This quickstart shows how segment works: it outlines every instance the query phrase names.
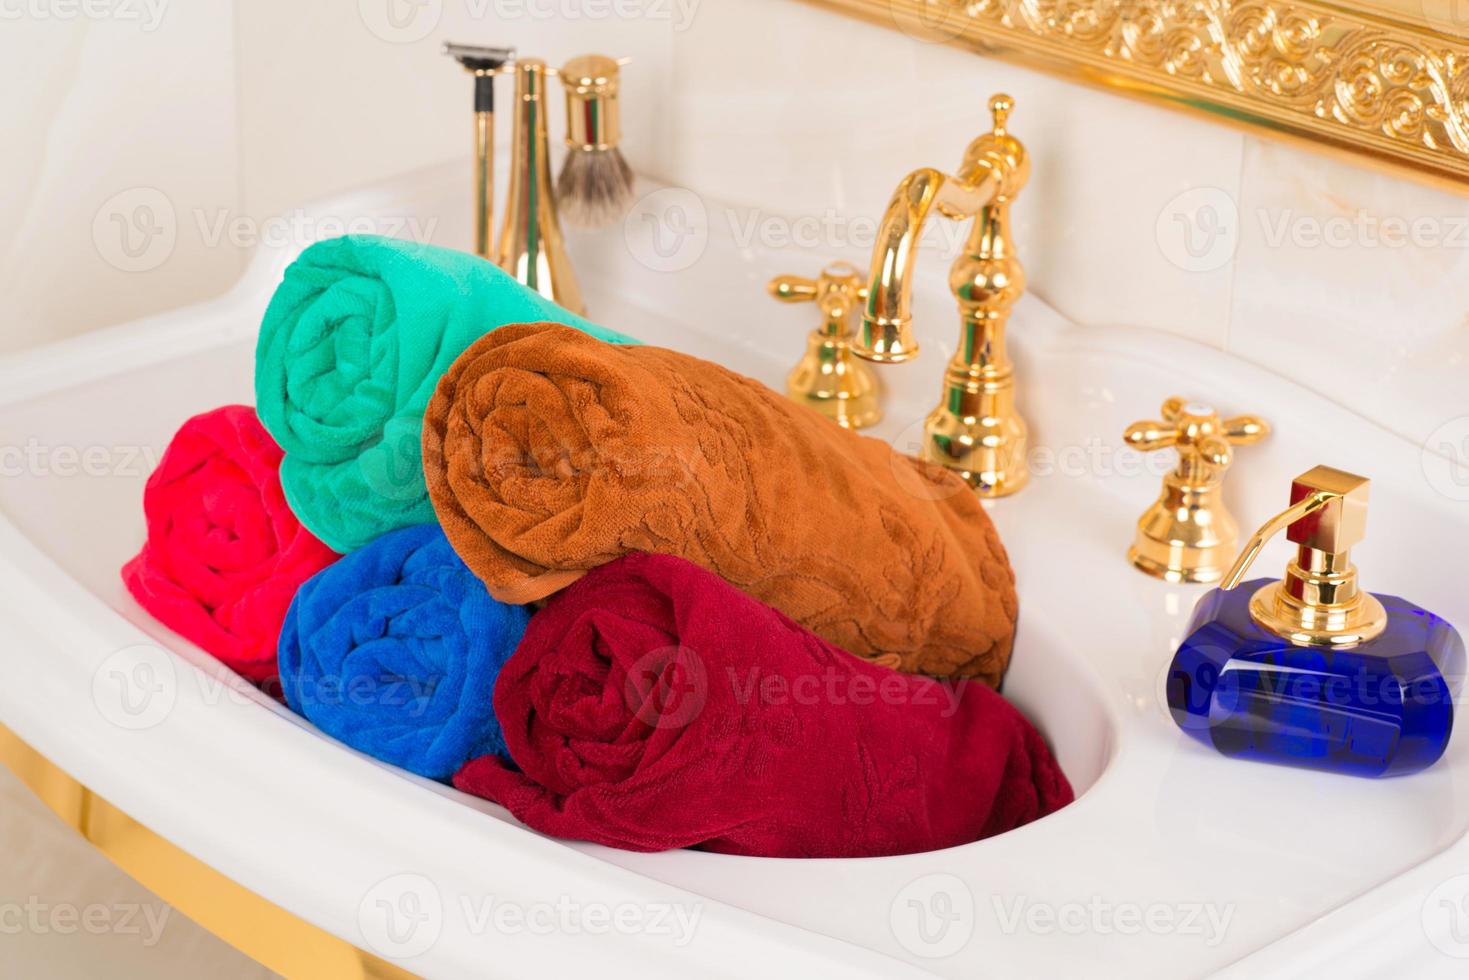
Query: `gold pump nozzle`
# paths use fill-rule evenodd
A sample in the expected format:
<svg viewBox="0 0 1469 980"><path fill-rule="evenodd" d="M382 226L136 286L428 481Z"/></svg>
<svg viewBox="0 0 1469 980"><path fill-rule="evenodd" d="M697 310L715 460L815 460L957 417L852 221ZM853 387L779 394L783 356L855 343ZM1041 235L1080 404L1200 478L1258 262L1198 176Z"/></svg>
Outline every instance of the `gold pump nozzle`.
<svg viewBox="0 0 1469 980"><path fill-rule="evenodd" d="M1340 649L1355 646L1381 635L1387 624L1386 611L1374 595L1359 588L1357 570L1350 560L1350 549L1365 537L1370 480L1326 466L1318 466L1293 480L1290 506L1264 524L1248 542L1220 587L1235 589L1268 540L1283 529L1298 548L1297 556L1289 562L1283 579L1259 589L1250 600L1250 614L1256 623L1297 645Z"/></svg>
<svg viewBox="0 0 1469 980"><path fill-rule="evenodd" d="M1014 371L1005 343L1008 317L1025 288L1024 272L1012 239L1010 213L1012 203L1028 179L1030 164L1026 147L1007 130L1014 99L998 93L990 101L992 130L971 141L954 175L932 168L915 169L897 186L880 223L868 275L868 296L850 350L860 358L884 364L911 360L919 350L912 328L911 297L916 257L927 221L936 214L955 221L972 219L967 243L950 268L949 283L961 315L961 337L946 367L940 401L925 419L921 457L956 471L981 497L996 498L1016 492L1028 481L1028 430L1016 407Z"/></svg>

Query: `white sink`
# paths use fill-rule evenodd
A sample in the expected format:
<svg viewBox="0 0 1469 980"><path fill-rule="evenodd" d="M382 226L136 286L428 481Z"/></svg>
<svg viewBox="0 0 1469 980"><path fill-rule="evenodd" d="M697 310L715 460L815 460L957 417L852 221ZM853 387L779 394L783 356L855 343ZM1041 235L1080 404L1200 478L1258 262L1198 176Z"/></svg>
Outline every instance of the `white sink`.
<svg viewBox="0 0 1469 980"><path fill-rule="evenodd" d="M1469 845L1469 760L1461 731L1440 763L1418 776L1378 782L1227 760L1182 737L1167 715L1161 679L1201 587L1171 586L1136 573L1123 557L1136 519L1157 491L1160 463L1120 451L1121 431L1175 393L1272 420L1276 435L1238 454L1228 497L1246 529L1284 506L1290 477L1323 462L1375 478L1369 540L1355 552L1367 588L1405 596L1466 626L1469 602L1450 542L1469 543L1467 507L1434 492L1419 450L1337 405L1223 353L1152 333L1076 328L1030 296L1018 306L1010 333L1038 465L1029 488L991 507L1017 570L1023 614L1006 692L1050 739L1080 798L1064 811L1001 837L942 852L869 860L760 860L688 851L640 855L544 838L521 827L500 808L375 763L325 738L144 615L125 593L116 571L142 540L141 492L148 464L186 416L226 402L250 402L254 329L292 248L262 252L242 284L220 300L0 362L0 446L32 447L43 465L10 466L0 486L1 723L131 816L255 892L328 931L427 976L558 976L589 967L604 975L876 975L1173 977L1204 974L1235 964L1250 975L1321 970L1369 977L1387 962L1401 971L1454 970L1469 944L1444 931L1433 900L1468 895ZM771 303L762 286L776 272L814 273L836 254L739 248L717 208L704 202L709 239L688 269L662 273L635 259L642 220L577 240L574 254L593 318L646 340L702 355L780 387L816 314ZM925 351L915 364L881 369L890 393L879 434L907 446L935 397L958 324L944 283L947 259L923 256L915 323ZM529 908L543 903L651 909L670 904L699 917L690 937L673 928L543 935L481 919L488 899ZM461 170L436 169L317 209L329 215L404 213L437 218L434 240L458 246L468 239ZM374 924L381 902L429 916L409 941ZM1279 542L1256 565L1272 575L1286 560Z"/></svg>

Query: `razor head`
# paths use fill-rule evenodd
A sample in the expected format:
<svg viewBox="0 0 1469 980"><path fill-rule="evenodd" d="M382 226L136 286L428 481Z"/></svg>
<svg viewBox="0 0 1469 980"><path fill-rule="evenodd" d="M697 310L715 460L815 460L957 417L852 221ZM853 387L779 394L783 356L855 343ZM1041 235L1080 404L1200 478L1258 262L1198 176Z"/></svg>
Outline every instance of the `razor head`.
<svg viewBox="0 0 1469 980"><path fill-rule="evenodd" d="M491 71L501 67L506 63L515 59L516 50L512 47L493 47L445 42L442 49L443 53L457 59L467 70L478 71Z"/></svg>

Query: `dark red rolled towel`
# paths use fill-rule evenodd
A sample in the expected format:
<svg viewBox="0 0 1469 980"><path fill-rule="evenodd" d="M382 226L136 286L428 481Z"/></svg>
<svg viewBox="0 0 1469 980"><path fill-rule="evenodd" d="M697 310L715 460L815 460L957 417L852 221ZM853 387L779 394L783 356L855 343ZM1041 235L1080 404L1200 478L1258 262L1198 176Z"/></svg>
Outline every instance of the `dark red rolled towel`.
<svg viewBox="0 0 1469 980"><path fill-rule="evenodd" d="M284 616L299 585L339 556L304 528L286 505L278 473L283 453L248 406L225 406L190 418L177 432L143 490L147 538L139 554L122 567L122 577L131 594L153 617L251 680L265 682L277 676L277 644Z"/></svg>
<svg viewBox="0 0 1469 980"><path fill-rule="evenodd" d="M484 756L465 764L453 781L461 790L499 802L534 830L641 852L692 846L732 854L787 857L852 857L900 854L962 845L1025 824L1072 801L1072 789L1039 734L1016 709L980 681L947 682L896 672L844 652L699 566L671 555L632 554L590 571L538 612L497 681L493 704L518 773L499 757Z"/></svg>

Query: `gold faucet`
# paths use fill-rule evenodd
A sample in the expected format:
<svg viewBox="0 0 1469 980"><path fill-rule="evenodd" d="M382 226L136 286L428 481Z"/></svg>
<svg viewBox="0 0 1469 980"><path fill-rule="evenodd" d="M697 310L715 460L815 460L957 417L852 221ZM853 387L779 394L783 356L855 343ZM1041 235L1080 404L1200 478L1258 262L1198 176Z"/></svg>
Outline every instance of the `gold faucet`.
<svg viewBox="0 0 1469 980"><path fill-rule="evenodd" d="M935 211L951 220L975 219L962 255L954 262L948 279L961 314L961 342L945 370L942 402L926 417L921 457L957 471L979 495L993 498L1016 492L1026 483L1027 428L1014 406L1013 366L1005 350L1005 323L1025 284L1023 267L1015 255L1010 237L1010 204L1029 178L1029 159L1023 144L1005 130L1013 99L998 93L989 102L994 128L968 145L956 176L923 167L902 180L885 211L873 255L864 314L852 348L859 357L884 364L911 360L919 351L911 329L911 284L918 243L927 219Z"/></svg>
<svg viewBox="0 0 1469 980"><path fill-rule="evenodd" d="M1257 443L1271 433L1267 421L1249 414L1222 420L1213 408L1173 397L1163 402L1160 421L1140 421L1130 426L1122 437L1128 446L1143 453L1173 448L1178 454L1178 465L1163 476L1161 493L1139 519L1128 558L1139 570L1174 583L1202 583L1220 580L1235 559L1239 530L1223 499L1223 478L1234 457L1233 447Z"/></svg>
<svg viewBox="0 0 1469 980"><path fill-rule="evenodd" d="M843 261L827 266L816 280L792 275L777 276L768 283L769 294L778 301L790 303L813 302L821 309L823 323L809 333L805 354L787 378L787 393L790 398L815 410L846 428L856 429L874 425L880 418L880 388L870 368L850 355L851 328L850 321L859 306L866 298L866 291L855 268Z"/></svg>

